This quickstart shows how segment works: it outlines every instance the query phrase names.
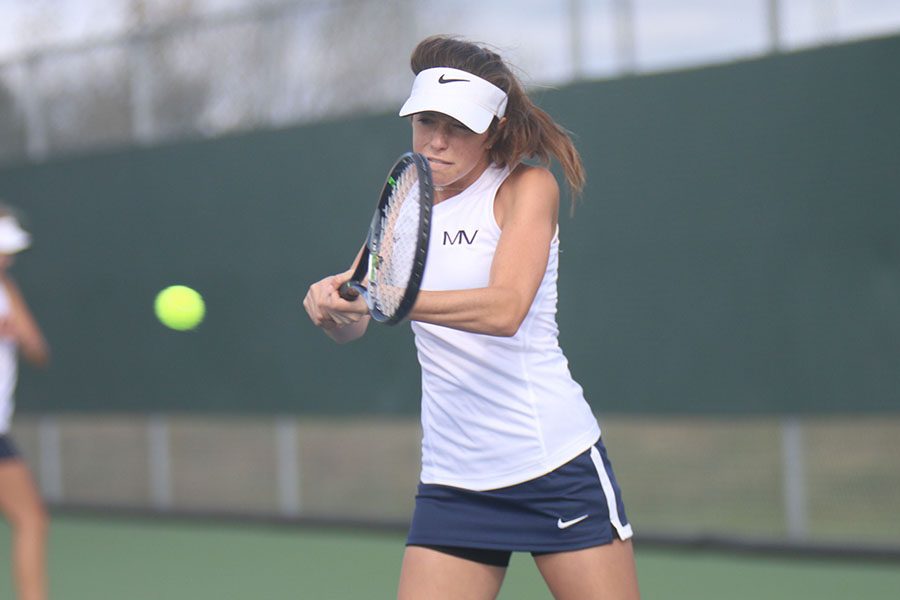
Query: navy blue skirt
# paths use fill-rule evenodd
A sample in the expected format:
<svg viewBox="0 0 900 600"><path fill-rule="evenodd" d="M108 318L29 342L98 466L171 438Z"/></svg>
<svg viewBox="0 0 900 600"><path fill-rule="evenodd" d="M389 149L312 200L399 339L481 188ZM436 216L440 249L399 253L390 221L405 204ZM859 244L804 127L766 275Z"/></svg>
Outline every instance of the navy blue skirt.
<svg viewBox="0 0 900 600"><path fill-rule="evenodd" d="M12 459L19 458L20 455L18 450L9 435L0 434L0 460Z"/></svg>
<svg viewBox="0 0 900 600"><path fill-rule="evenodd" d="M569 462L543 476L520 484L488 491L472 491L454 487L420 483L407 544L439 548L460 548L507 551L524 551L539 554L576 550L611 543L614 538L627 539L632 536L632 529L626 517L620 490L601 439L595 445Z"/></svg>

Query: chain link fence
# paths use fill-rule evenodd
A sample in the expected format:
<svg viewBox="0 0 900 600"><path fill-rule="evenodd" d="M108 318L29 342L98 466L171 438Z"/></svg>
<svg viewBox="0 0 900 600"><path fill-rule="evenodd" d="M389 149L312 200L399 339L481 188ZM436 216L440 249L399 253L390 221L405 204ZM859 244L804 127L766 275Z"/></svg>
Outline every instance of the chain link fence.
<svg viewBox="0 0 900 600"><path fill-rule="evenodd" d="M48 415L24 415L17 420L13 434L36 473L45 498L55 507L86 510L300 520L405 528L411 514L419 465L420 428L415 418L213 417L166 415ZM802 550L837 555L900 557L900 523L894 518L900 482L898 469L900 420L895 417L813 417L789 421L767 417L600 417L622 491L638 540L758 548Z"/></svg>

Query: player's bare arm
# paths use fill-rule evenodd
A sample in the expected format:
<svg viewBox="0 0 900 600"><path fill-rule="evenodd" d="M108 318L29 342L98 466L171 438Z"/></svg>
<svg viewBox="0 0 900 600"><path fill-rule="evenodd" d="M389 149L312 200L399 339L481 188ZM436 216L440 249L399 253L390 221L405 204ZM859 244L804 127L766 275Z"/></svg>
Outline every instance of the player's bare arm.
<svg viewBox="0 0 900 600"><path fill-rule="evenodd" d="M36 366L46 366L50 357L49 347L35 319L31 313L20 291L14 281L5 275L0 281L5 287L9 296L11 305L11 314L9 320L9 327L23 357L30 363Z"/></svg>

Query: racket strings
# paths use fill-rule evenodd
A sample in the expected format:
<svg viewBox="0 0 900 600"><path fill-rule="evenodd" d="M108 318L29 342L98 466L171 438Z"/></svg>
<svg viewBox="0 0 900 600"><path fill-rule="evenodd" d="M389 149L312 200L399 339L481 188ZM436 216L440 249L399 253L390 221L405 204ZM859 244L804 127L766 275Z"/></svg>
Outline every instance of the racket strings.
<svg viewBox="0 0 900 600"><path fill-rule="evenodd" d="M370 277L369 293L372 299L383 314L390 316L396 314L405 295L416 258L420 218L419 185L418 170L414 165L410 165L394 178L393 190L385 206L381 220L381 233L377 246L377 259L373 270L374 278Z"/></svg>

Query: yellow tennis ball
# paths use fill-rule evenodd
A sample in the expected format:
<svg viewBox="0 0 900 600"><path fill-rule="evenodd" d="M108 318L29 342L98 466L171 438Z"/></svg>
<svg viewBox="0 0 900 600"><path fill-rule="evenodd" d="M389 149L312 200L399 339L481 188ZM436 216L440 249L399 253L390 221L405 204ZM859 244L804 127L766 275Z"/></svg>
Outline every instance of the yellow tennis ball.
<svg viewBox="0 0 900 600"><path fill-rule="evenodd" d="M172 329L182 331L193 329L203 320L205 313L205 304L201 295L191 288L181 285L174 285L164 289L157 294L154 305L156 316L163 324Z"/></svg>

